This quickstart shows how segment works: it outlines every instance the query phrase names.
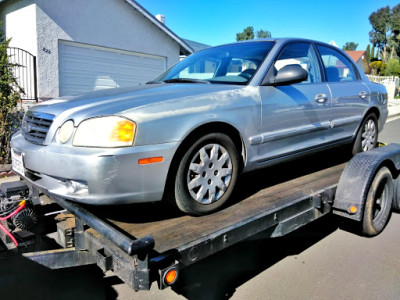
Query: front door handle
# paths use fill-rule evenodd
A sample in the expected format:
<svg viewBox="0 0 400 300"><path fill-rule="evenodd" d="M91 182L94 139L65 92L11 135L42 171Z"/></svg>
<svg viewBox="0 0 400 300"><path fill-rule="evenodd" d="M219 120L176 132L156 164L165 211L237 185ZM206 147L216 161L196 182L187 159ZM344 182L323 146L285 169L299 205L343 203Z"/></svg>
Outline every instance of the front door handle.
<svg viewBox="0 0 400 300"><path fill-rule="evenodd" d="M367 96L367 92L363 91L362 90L359 94L359 96L361 99L365 99Z"/></svg>
<svg viewBox="0 0 400 300"><path fill-rule="evenodd" d="M317 94L315 97L315 101L318 103L325 103L328 99L327 95L325 94Z"/></svg>

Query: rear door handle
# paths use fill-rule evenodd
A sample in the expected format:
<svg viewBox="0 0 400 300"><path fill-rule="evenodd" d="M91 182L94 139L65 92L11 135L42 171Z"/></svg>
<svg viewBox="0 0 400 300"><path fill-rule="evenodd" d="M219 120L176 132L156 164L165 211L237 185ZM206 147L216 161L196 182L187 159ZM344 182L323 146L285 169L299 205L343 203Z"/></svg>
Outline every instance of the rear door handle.
<svg viewBox="0 0 400 300"><path fill-rule="evenodd" d="M327 95L325 94L317 94L315 97L315 101L318 103L325 103L328 99Z"/></svg>
<svg viewBox="0 0 400 300"><path fill-rule="evenodd" d="M365 99L367 96L367 92L363 91L362 90L359 94L359 96L361 99Z"/></svg>

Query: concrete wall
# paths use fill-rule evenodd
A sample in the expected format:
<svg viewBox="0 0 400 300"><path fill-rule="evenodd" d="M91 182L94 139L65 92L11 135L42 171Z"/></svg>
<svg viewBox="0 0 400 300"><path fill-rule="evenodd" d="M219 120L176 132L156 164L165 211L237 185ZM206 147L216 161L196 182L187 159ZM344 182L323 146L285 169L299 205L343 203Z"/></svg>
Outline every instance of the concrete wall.
<svg viewBox="0 0 400 300"><path fill-rule="evenodd" d="M11 38L10 47L17 47L25 50L36 56L37 54L37 46L36 23L36 6L32 0L18 1L14 0L1 3L0 6L0 18L5 35L7 38Z"/></svg>
<svg viewBox="0 0 400 300"><path fill-rule="evenodd" d="M24 0L11 0L1 4L6 7L6 11L12 11L12 14L6 14L6 29L17 37L14 43L20 43L21 47L37 55L39 96L42 100L59 96L58 52L59 40L74 41L87 44L143 53L158 55L166 57L167 68L179 60L179 45L129 4L122 0L36 0L32 1ZM11 19L11 30L8 21L9 15ZM36 47L31 46L36 40ZM17 19L22 23L18 26ZM36 18L36 27L33 21Z"/></svg>

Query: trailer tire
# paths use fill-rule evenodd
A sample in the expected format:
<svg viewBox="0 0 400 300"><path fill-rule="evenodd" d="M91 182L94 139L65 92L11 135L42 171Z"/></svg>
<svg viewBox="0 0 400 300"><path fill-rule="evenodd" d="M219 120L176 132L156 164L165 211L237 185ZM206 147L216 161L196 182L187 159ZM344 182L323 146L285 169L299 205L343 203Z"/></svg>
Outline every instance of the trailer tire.
<svg viewBox="0 0 400 300"><path fill-rule="evenodd" d="M376 116L374 113L370 113L364 120L358 130L352 149L352 154L354 155L360 152L364 152L376 148L378 139L378 124Z"/></svg>
<svg viewBox="0 0 400 300"><path fill-rule="evenodd" d="M233 142L227 135L220 133L210 133L200 138L191 145L185 153L178 167L176 174L174 191L176 204L180 210L186 213L194 215L203 215L214 211L221 207L228 199L231 195L235 185L239 171L239 154ZM206 190L205 194L199 190Z"/></svg>
<svg viewBox="0 0 400 300"><path fill-rule="evenodd" d="M400 211L400 174L395 181L394 179L394 194L393 203L392 207L394 211L399 213Z"/></svg>
<svg viewBox="0 0 400 300"><path fill-rule="evenodd" d="M362 231L364 235L372 237L377 235L383 231L389 220L390 216L393 199L393 179L390 170L386 167L382 167L376 174L369 188L365 204L363 220L362 221Z"/></svg>

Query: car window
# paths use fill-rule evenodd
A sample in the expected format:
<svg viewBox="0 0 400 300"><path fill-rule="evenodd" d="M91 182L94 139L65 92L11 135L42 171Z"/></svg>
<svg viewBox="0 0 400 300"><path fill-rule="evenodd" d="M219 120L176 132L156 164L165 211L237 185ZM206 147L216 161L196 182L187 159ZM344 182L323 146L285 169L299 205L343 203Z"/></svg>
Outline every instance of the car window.
<svg viewBox="0 0 400 300"><path fill-rule="evenodd" d="M315 52L311 44L307 43L293 43L288 45L287 45L279 55L274 65L274 72L276 73L282 68L287 65L292 65L294 64L299 65L308 72L308 79L300 83L314 83L321 82L320 72Z"/></svg>
<svg viewBox="0 0 400 300"><path fill-rule="evenodd" d="M201 79L205 79L212 78L214 75L217 69L218 65L218 61L210 59L203 59L198 61L197 61L183 69L175 78L182 78Z"/></svg>
<svg viewBox="0 0 400 300"><path fill-rule="evenodd" d="M275 42L251 42L234 44L211 48L195 53L186 58L155 79L155 81L176 82L182 82L186 79L201 80L206 80L212 83L245 84L249 81L270 51Z"/></svg>
<svg viewBox="0 0 400 300"><path fill-rule="evenodd" d="M357 80L357 76L353 65L345 56L338 51L334 49L320 45L317 45L317 48L321 56L324 65L327 78L328 82L340 82Z"/></svg>

